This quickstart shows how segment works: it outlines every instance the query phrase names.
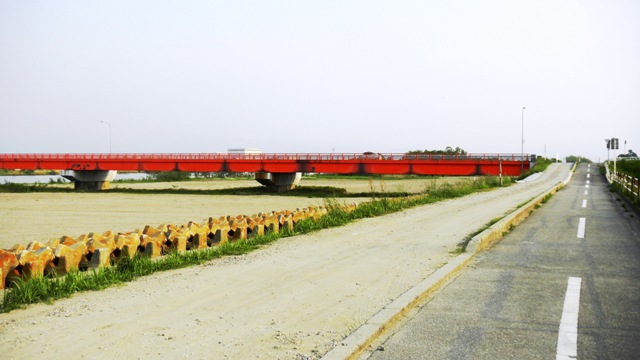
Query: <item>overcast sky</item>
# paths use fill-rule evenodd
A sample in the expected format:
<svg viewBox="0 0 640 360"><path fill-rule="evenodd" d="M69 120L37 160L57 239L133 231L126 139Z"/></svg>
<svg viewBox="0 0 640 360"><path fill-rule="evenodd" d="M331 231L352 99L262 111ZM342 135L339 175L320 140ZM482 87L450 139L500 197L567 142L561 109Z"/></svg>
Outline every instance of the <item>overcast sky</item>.
<svg viewBox="0 0 640 360"><path fill-rule="evenodd" d="M619 137L620 147L640 151L640 0L544 0L332 1L158 1L56 1L0 0L0 153L87 153L112 152L161 153L225 152L230 148L253 147L268 152L324 153L397 152L458 146L472 153L520 153L524 105L524 152L550 156L582 155L595 161L607 159L604 138Z"/></svg>

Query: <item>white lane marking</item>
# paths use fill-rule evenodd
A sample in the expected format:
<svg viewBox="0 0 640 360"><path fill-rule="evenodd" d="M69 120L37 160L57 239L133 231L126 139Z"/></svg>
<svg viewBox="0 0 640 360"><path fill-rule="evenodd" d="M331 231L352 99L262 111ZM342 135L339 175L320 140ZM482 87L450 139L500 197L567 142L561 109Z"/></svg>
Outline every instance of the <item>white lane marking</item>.
<svg viewBox="0 0 640 360"><path fill-rule="evenodd" d="M583 199L582 204L582 208L586 208L587 204L587 200L585 199Z"/></svg>
<svg viewBox="0 0 640 360"><path fill-rule="evenodd" d="M558 360L573 359L577 359L578 316L579 311L581 284L581 278L569 277L559 329L556 358Z"/></svg>
<svg viewBox="0 0 640 360"><path fill-rule="evenodd" d="M588 190L585 190L584 195L588 195Z"/></svg>
<svg viewBox="0 0 640 360"><path fill-rule="evenodd" d="M589 188L589 184L588 184L584 187Z"/></svg>
<svg viewBox="0 0 640 360"><path fill-rule="evenodd" d="M579 224L577 233L577 237L580 238L584 238L585 236L586 222L586 218L582 217L579 220Z"/></svg>
<svg viewBox="0 0 640 360"><path fill-rule="evenodd" d="M590 180L587 180L586 183L589 184L590 182Z"/></svg>
<svg viewBox="0 0 640 360"><path fill-rule="evenodd" d="M590 178L590 174L587 174L587 178Z"/></svg>

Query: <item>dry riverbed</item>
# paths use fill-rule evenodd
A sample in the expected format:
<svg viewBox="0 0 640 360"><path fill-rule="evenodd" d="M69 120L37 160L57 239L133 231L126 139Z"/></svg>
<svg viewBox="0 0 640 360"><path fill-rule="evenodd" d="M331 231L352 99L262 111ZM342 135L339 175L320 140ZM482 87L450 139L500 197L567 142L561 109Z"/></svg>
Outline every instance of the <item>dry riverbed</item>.
<svg viewBox="0 0 640 360"><path fill-rule="evenodd" d="M0 348L3 360L51 356L84 359L129 358L161 359L168 358L229 359L315 359L339 344L341 340L401 294L430 275L453 256L450 251L467 235L566 178L570 167L555 164L545 174L534 181L421 207L382 217L361 220L347 226L284 239L248 255L219 259L200 266L155 274L105 291L83 293L49 304L40 304L0 315ZM217 204L203 196L128 195L122 194L94 195L113 201L100 203L88 194L61 194L53 200L37 199L55 194L0 194L4 213L15 219L29 213L41 200L48 203L40 212L32 210L31 219L21 225L32 229L44 226L51 229L54 221L79 222L88 230L133 228L146 223L177 222L222 214L251 212L305 206L320 200L294 198L266 197L232 197ZM66 215L56 218L61 202L71 208ZM3 200L19 197L11 206L22 208L8 211ZM96 224L100 219L112 217L119 220ZM65 227L58 230L63 233L79 230ZM117 214L116 207L129 214ZM127 221L136 216L136 225ZM6 221L4 226L16 226Z"/></svg>
<svg viewBox="0 0 640 360"><path fill-rule="evenodd" d="M155 194L95 193L0 193L0 248L8 248L17 243L25 245L32 241L44 242L64 235L74 237L92 232L101 233L105 231L124 232L142 229L145 225L176 224L186 224L190 221L200 222L209 217L248 215L275 210L292 210L309 206L323 205L324 199L317 198L266 195L260 196ZM320 180L303 178L300 186L331 186L345 189L350 193L364 193L372 191L398 191L419 192L430 186L456 181L458 179L441 179L372 180ZM204 181L147 183L114 183L112 187L138 189L176 189L203 190L250 187L259 185L255 180L202 180ZM338 201L350 203L366 201L370 198L345 198Z"/></svg>

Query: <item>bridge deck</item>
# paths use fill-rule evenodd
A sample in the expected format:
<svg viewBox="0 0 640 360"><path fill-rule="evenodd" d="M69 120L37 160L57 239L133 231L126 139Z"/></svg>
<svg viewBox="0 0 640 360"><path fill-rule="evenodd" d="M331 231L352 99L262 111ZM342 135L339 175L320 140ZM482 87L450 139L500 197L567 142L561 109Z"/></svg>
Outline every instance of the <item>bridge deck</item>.
<svg viewBox="0 0 640 360"><path fill-rule="evenodd" d="M0 154L0 169L47 170L105 170L138 171L230 172L313 173L354 174L406 174L429 175L498 175L502 167L502 174L508 176L516 176L521 174L521 169L529 169L529 155L511 154L424 155L367 153L363 154L295 154L287 154Z"/></svg>

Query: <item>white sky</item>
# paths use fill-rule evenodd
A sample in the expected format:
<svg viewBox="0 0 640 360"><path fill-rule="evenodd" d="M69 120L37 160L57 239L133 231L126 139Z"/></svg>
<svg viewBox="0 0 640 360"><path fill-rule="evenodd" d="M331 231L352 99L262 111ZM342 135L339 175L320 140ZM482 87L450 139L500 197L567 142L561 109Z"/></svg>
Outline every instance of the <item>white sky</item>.
<svg viewBox="0 0 640 360"><path fill-rule="evenodd" d="M550 156L582 155L595 161L607 159L604 138L619 137L620 145L640 152L640 0L544 0L288 1L151 1L114 0L100 1L0 0L0 153L109 152L109 121L113 152L162 153L226 152L228 148L255 147L267 152L398 152L459 146L470 152L520 153L523 105L524 111L524 152Z"/></svg>

